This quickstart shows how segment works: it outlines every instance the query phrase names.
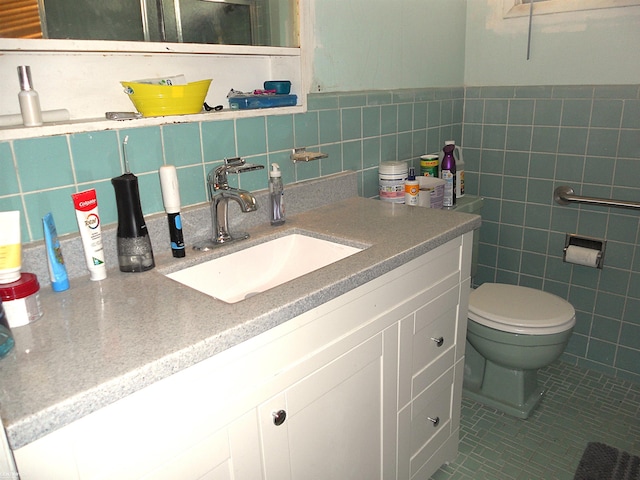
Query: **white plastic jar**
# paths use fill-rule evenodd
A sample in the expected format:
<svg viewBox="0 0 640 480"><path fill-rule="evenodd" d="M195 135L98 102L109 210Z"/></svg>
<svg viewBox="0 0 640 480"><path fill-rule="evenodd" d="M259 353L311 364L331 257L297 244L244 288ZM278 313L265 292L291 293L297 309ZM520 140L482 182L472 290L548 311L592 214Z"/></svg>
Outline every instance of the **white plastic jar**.
<svg viewBox="0 0 640 480"><path fill-rule="evenodd" d="M405 189L404 185L408 172L408 167L406 162L394 161L388 161L380 163L379 170L379 196L381 200L396 203L405 203Z"/></svg>
<svg viewBox="0 0 640 480"><path fill-rule="evenodd" d="M14 282L0 285L0 294L9 326L13 328L25 325L39 319L43 314L41 307L39 296L40 287L36 275L31 273L22 273L20 279Z"/></svg>

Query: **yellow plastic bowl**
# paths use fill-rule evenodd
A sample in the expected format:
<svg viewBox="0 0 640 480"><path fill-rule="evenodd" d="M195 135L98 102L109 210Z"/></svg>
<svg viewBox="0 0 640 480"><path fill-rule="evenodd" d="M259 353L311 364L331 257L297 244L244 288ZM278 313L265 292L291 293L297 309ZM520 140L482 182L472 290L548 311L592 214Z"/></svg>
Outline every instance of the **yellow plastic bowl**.
<svg viewBox="0 0 640 480"><path fill-rule="evenodd" d="M191 114L200 113L203 109L203 105L212 79L208 79L181 85L157 85L129 82L121 82L138 112L145 117Z"/></svg>

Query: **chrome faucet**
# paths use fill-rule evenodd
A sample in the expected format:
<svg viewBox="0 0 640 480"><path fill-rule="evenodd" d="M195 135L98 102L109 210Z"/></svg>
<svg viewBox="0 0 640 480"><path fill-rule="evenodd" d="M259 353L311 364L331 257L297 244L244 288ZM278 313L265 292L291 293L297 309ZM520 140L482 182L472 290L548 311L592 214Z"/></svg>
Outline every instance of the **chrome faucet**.
<svg viewBox="0 0 640 480"><path fill-rule="evenodd" d="M211 170L207 176L207 183L211 208L213 235L212 239L193 245L196 250L209 250L219 245L249 238L249 233L238 233L231 235L228 224L228 201L232 199L238 203L242 212L251 212L257 209L256 199L251 193L245 190L234 188L229 186L227 178L228 173L236 174L265 168L264 166L255 164L247 164L244 159L238 157L229 159L225 158L223 165Z"/></svg>

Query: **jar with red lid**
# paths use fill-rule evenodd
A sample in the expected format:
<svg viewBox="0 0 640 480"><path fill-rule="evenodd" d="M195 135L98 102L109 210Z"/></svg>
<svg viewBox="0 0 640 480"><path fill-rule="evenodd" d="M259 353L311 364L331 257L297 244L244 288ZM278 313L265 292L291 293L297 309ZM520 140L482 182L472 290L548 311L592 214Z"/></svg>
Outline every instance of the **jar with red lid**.
<svg viewBox="0 0 640 480"><path fill-rule="evenodd" d="M35 274L24 272L17 281L5 284L0 284L0 293L9 327L13 328L28 324L40 318L43 314L41 307L39 296L40 285Z"/></svg>

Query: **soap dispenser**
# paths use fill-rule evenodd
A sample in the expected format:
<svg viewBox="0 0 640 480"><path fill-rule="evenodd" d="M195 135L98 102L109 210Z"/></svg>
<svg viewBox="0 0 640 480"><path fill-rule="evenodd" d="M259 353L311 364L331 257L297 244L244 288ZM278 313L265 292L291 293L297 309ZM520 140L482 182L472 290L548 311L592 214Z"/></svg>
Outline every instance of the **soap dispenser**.
<svg viewBox="0 0 640 480"><path fill-rule="evenodd" d="M270 217L271 225L276 226L284 224L285 223L284 200L283 202L284 192L280 169L278 163L272 163L269 175L270 208Z"/></svg>
<svg viewBox="0 0 640 480"><path fill-rule="evenodd" d="M408 177L404 184L405 188L405 204L407 205L414 206L418 205L418 198L420 190L419 186L419 182L415 176L415 170L412 166L409 170Z"/></svg>
<svg viewBox="0 0 640 480"><path fill-rule="evenodd" d="M118 217L117 240L117 247L119 267L121 272L140 272L152 269L155 265L150 239L142 212L139 195L138 178L130 172L126 154L126 144L129 137L125 137L123 144L126 171L123 175L110 179L115 192Z"/></svg>

